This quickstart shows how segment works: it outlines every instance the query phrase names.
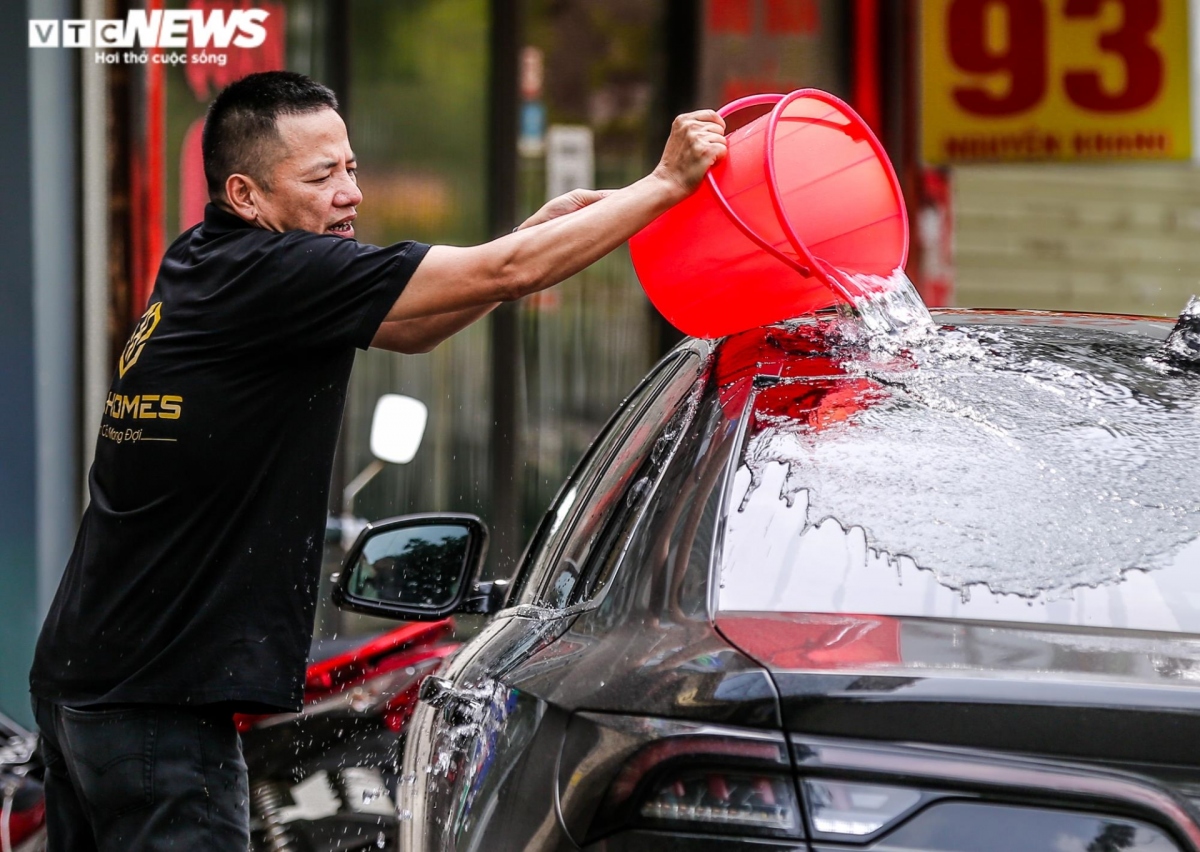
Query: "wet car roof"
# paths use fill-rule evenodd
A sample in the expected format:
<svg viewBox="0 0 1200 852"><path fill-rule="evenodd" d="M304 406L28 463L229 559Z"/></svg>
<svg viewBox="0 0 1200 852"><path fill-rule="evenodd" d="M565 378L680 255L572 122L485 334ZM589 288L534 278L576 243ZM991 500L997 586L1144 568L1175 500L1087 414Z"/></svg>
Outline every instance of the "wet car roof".
<svg viewBox="0 0 1200 852"><path fill-rule="evenodd" d="M934 313L942 333L922 346L891 351L842 344L836 317L749 332L726 340L716 350L715 372L726 406L744 408L744 435L726 497L728 513L717 566L720 578L719 608L726 611L864 613L1200 633L1200 480L1193 474L1200 460L1200 373L1174 366L1161 356L1171 319L1014 311L947 311Z"/></svg>

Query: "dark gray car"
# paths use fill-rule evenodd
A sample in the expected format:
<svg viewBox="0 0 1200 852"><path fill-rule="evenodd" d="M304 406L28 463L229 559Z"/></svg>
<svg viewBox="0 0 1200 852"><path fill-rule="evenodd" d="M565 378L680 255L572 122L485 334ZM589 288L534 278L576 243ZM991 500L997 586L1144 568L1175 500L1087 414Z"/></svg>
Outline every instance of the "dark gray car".
<svg viewBox="0 0 1200 852"><path fill-rule="evenodd" d="M486 536L478 520L453 516L412 517L375 525L352 551L339 593L343 605L410 617L439 617L450 611L493 612L485 629L422 687L396 790L403 850L631 849L694 850L741 848L1063 852L1200 850L1200 379L1181 346L1165 347L1170 321L1090 315L967 311L935 314L942 331L919 346L855 343L836 316L763 329L713 342L689 340L658 364L612 419L549 508L510 587L474 583Z"/></svg>

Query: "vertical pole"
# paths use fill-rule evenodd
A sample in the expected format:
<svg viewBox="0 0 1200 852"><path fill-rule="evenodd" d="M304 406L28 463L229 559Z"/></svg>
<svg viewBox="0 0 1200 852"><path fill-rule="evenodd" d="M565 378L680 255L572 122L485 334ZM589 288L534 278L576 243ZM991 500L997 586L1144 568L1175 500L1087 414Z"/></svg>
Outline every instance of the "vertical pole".
<svg viewBox="0 0 1200 852"><path fill-rule="evenodd" d="M690 0L666 0L662 24L665 67L664 72L660 136L648 147L654 157L661 151L669 134L672 121L676 115L704 107L716 109L720 104L697 104L700 22L705 4ZM651 305L647 304L647 310L652 312L657 340L656 358L663 355L684 339L685 335L674 327ZM648 171L657 162L650 162L645 165Z"/></svg>
<svg viewBox="0 0 1200 852"><path fill-rule="evenodd" d="M94 457L95 443L113 367L110 361L109 323L109 233L108 132L108 74L104 64L84 60L81 65L82 217L82 313L81 486L84 505L88 498L87 475ZM106 0L82 0L81 11L84 19L97 20L105 18Z"/></svg>
<svg viewBox="0 0 1200 852"><path fill-rule="evenodd" d="M1188 0L1189 60L1189 93L1191 116L1192 148L1192 160L1200 165L1200 0Z"/></svg>
<svg viewBox="0 0 1200 852"><path fill-rule="evenodd" d="M697 104L699 43L700 33L699 24L703 6L691 0L666 0L662 25L663 31L665 64L663 86L662 143L666 140L674 117L680 113L704 107L716 109L720 104ZM653 157L661 150L661 145L649 147ZM648 167L656 165L653 161Z"/></svg>
<svg viewBox="0 0 1200 852"><path fill-rule="evenodd" d="M854 107L876 134L881 133L881 116L879 44L879 0L856 0L854 22Z"/></svg>
<svg viewBox="0 0 1200 852"><path fill-rule="evenodd" d="M29 51L31 118L25 129L29 133L34 191L29 198L33 224L33 314L35 386L36 448L38 622L48 608L71 550L79 515L78 462L78 244L77 131L78 61L92 61L91 50L47 49ZM66 18L72 14L76 5L68 0L43 0L30 6L42 18Z"/></svg>
<svg viewBox="0 0 1200 852"><path fill-rule="evenodd" d="M164 65L154 61L162 49L149 48L150 64L140 69L139 83L142 87L141 98L141 135L135 145L133 232L135 237L130 322L135 321L145 311L165 248L165 81ZM164 0L147 0L147 11L165 8Z"/></svg>
<svg viewBox="0 0 1200 852"><path fill-rule="evenodd" d="M521 496L518 449L520 437L518 378L520 360L517 304L508 302L491 314L492 397L490 518L492 534L493 569L497 576L507 576L514 570L521 545ZM501 236L514 228L517 208L517 164L519 55L521 35L521 0L490 0L490 69L488 155L488 223L491 238Z"/></svg>
<svg viewBox="0 0 1200 852"><path fill-rule="evenodd" d="M0 410L0 536L0 682L0 706L20 720L30 721L26 680L37 629L36 527L37 523L34 322L33 218L28 213L33 192L31 138L31 68L34 54L55 49L37 50L28 47L25 26L0 26L0 83L5 93L5 120L0 123L0 148L15 170L10 181L0 181L0 251L5 262L0 280L0 395L5 401ZM50 16L28 13L30 19Z"/></svg>
<svg viewBox="0 0 1200 852"><path fill-rule="evenodd" d="M909 42L912 36L905 7L905 0L885 0L880 9L879 25L880 43L879 47L880 67L879 75L880 123L878 134L893 162L903 168L909 155L905 128L909 113L916 110L917 104L913 102L906 83L910 59Z"/></svg>
<svg viewBox="0 0 1200 852"><path fill-rule="evenodd" d="M324 82L335 92L339 103L339 112L348 126L351 120L350 112L352 77L352 70L350 53L351 25L354 4L326 0L324 11L324 42L326 78ZM333 461L328 509L333 514L341 511L341 494L347 480L345 442L349 424L348 408L343 411L342 423Z"/></svg>
<svg viewBox="0 0 1200 852"><path fill-rule="evenodd" d="M904 110L904 119L901 125L903 149L907 152L902 162L904 173L901 177L906 194L910 201L910 221L915 221L915 211L911 204L917 190L922 162L921 157L923 128L921 124L922 117L921 88L922 84L921 23L919 0L898 0L901 8L902 22L900 26L904 34L902 69L902 88L899 98Z"/></svg>
<svg viewBox="0 0 1200 852"><path fill-rule="evenodd" d="M117 64L107 68L105 92L108 112L106 121L107 153L107 192L108 338L109 352L107 363L114 366L132 329L134 281L137 275L138 218L133 212L138 204L135 193L137 178L135 151L139 136L140 116L144 114L144 102L140 92L140 66ZM105 4L108 17L123 17L129 9L129 0L109 0Z"/></svg>
<svg viewBox="0 0 1200 852"><path fill-rule="evenodd" d="M324 82L332 88L338 97L340 112L343 118L348 118L352 93L351 88L351 26L354 4L339 2L335 0L326 0L325 15L327 78Z"/></svg>
<svg viewBox="0 0 1200 852"><path fill-rule="evenodd" d="M354 4L337 0L325 0L323 6L324 26L323 63L313 63L324 71L324 83L333 89L338 99L340 113L348 126L351 121L351 112L353 78L350 49ZM345 552L346 526L327 523L315 626L315 635L321 638L339 634L339 624L345 624L348 616L328 601L332 589L331 576L339 570ZM339 440L336 445L332 468L328 510L331 516L340 518L347 479L346 439L349 432L349 405L343 409Z"/></svg>

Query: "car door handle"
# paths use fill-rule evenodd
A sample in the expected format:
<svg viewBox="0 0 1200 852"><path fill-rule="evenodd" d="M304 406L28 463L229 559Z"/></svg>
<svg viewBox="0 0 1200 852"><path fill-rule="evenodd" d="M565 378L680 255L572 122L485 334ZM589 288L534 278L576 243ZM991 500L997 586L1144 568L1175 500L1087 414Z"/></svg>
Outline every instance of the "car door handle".
<svg viewBox="0 0 1200 852"><path fill-rule="evenodd" d="M451 683L447 679L431 675L424 678L419 689L419 698L438 708L443 708L458 696Z"/></svg>
<svg viewBox="0 0 1200 852"><path fill-rule="evenodd" d="M474 721L483 706L483 702L455 688L450 680L436 676L428 676L422 682L419 692L419 697L436 708L442 709L446 720L453 725L462 725Z"/></svg>

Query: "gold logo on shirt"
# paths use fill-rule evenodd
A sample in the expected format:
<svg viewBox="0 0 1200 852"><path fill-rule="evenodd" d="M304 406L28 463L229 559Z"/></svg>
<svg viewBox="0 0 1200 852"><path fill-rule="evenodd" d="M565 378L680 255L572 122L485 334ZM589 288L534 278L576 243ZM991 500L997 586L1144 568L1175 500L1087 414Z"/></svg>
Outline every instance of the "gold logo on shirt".
<svg viewBox="0 0 1200 852"><path fill-rule="evenodd" d="M161 302L156 302L150 306L142 316L126 345L119 360L119 376L123 377L126 373L137 361L148 340L161 320Z"/></svg>

